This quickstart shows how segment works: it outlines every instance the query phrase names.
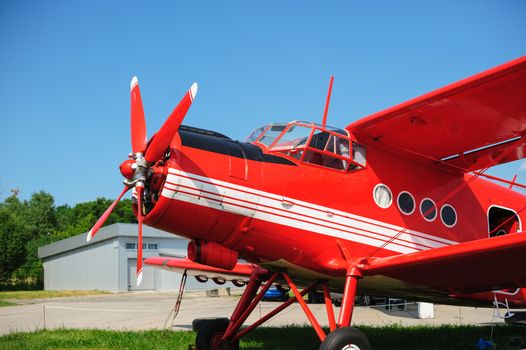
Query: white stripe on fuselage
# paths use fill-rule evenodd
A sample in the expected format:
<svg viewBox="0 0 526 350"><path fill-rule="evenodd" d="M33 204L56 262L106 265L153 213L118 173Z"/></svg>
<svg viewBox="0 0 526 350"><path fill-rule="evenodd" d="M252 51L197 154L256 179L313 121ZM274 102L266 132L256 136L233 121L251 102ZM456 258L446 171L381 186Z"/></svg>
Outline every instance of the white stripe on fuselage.
<svg viewBox="0 0 526 350"><path fill-rule="evenodd" d="M297 199L282 196L222 181L169 168L169 173L162 194L166 198L183 201L224 211L228 211L266 221L317 233L379 247L392 239L386 249L402 253L409 253L458 243L453 241L412 230L407 230L399 234L404 228L399 226L302 201Z"/></svg>

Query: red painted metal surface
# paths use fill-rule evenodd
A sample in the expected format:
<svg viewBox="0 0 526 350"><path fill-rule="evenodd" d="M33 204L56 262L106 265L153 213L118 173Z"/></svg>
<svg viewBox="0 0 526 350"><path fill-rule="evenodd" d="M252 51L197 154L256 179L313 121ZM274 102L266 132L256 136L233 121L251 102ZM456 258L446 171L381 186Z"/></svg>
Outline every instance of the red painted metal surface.
<svg viewBox="0 0 526 350"><path fill-rule="evenodd" d="M88 232L87 239L88 242L95 236L98 231L104 224L121 198L127 193L130 188L128 187L124 187L120 194L117 198L106 210L103 214L97 221L90 231Z"/></svg>
<svg viewBox="0 0 526 350"><path fill-rule="evenodd" d="M517 287L517 284L526 284L526 270L514 266L523 260L526 247L526 234L519 233L467 242L423 252L376 259L368 265L360 267L364 275L382 275L402 279L411 283L428 285L438 289L446 288L452 290L463 291L463 293L476 292L487 290ZM471 271L478 271L476 274Z"/></svg>
<svg viewBox="0 0 526 350"><path fill-rule="evenodd" d="M245 308L240 316L236 318L232 317L228 328L223 337L223 339L227 339L231 337L235 333L237 332L257 305L261 300L267 291L274 282L278 274L279 273L274 273L268 280L257 295L253 299L247 307Z"/></svg>
<svg viewBox="0 0 526 350"><path fill-rule="evenodd" d="M228 339L237 331L234 327L241 318L241 317L245 311L250 305L254 299L258 290L262 283L262 280L259 276L257 271L254 271L250 278L249 282L235 308L230 318L230 322L222 337L222 341Z"/></svg>
<svg viewBox="0 0 526 350"><path fill-rule="evenodd" d="M238 262L238 252L212 241L190 241L188 245L188 258L193 261L201 264L227 270L232 270Z"/></svg>
<svg viewBox="0 0 526 350"><path fill-rule="evenodd" d="M304 122L295 122L285 125L268 140L263 140L274 126L268 125L250 147L216 136L190 143L177 131L195 93L191 89L146 148L146 164L138 157L135 164L143 166L130 181L142 175L146 180L144 223L192 239L224 246L255 265L235 265L232 271L211 268L181 259L147 259L147 263L177 270L186 267L195 273L247 278L257 266L264 266L269 272L286 272L287 280L299 278L304 282L328 279L332 290L347 290L347 303L339 319L340 325L349 323L352 315L352 296L356 287L356 277L348 278L348 264L355 264L364 276L357 284L380 294L393 293L392 297L418 294L424 301L477 300L491 304L493 298L486 292L491 289L524 287L526 278L522 262L526 252L526 241L522 226L525 221L526 197L510 189L485 180L469 171L522 158L526 155L523 139L526 132L526 56L412 100L349 125L345 131ZM507 231L505 236L488 238L490 230L508 218L513 217L515 234ZM234 315L237 320L254 299L257 289L253 283L248 296L238 305ZM133 149L141 149L142 126L133 126ZM309 129L298 139L284 137L295 130L291 127ZM512 298L517 306L525 301L522 291ZM496 207L510 217L491 218ZM307 157L308 150L320 157L319 163ZM324 157L340 164L339 168L322 161ZM141 117L132 117L132 125L140 125ZM335 139L332 147L323 137ZM399 283L396 289L390 288L391 283ZM425 207L430 202L436 210ZM169 146L170 157L164 157ZM350 145L342 148L342 140ZM153 172L162 176L149 176Z"/></svg>
<svg viewBox="0 0 526 350"><path fill-rule="evenodd" d="M138 231L137 254L136 274L137 280L137 285L141 284L142 279L143 267L142 269L143 261L143 242L142 238L143 214L142 198L144 190L144 187L141 185L136 186L138 202L137 207Z"/></svg>
<svg viewBox="0 0 526 350"><path fill-rule="evenodd" d="M243 329L239 332L237 334L234 338L234 340L240 338L246 334L259 326L285 309L289 306L296 302L296 298L289 298L289 300L285 302L251 325ZM306 288L299 293L302 297L317 287L318 283L316 281L315 283Z"/></svg>
<svg viewBox="0 0 526 350"><path fill-rule="evenodd" d="M146 140L147 136L146 129L146 125L143 107L142 100L138 83L137 78L133 77L130 88L131 99L131 136L132 150L134 154L139 152L142 153L146 148Z"/></svg>
<svg viewBox="0 0 526 350"><path fill-rule="evenodd" d="M347 129L356 135L363 141L389 147L405 149L440 160L440 159L508 140L520 135L526 123L526 100L523 95L526 88L526 55L515 60L465 79L372 115L349 125ZM447 163L470 170L480 169L492 164L492 160L507 146L502 145L454 158ZM507 157L500 162L503 163L522 158L526 145L521 144Z"/></svg>
<svg viewBox="0 0 526 350"><path fill-rule="evenodd" d="M324 295L324 299L326 307L326 311L327 313L330 330L331 332L335 330L337 326L336 325L334 311L328 285L329 284L325 283L322 286Z"/></svg>
<svg viewBox="0 0 526 350"><path fill-rule="evenodd" d="M322 125L324 128L327 124L326 125L327 118L330 102L331 95L334 78L335 77L331 76L330 81L327 97L325 106L324 113L322 120Z"/></svg>
<svg viewBox="0 0 526 350"><path fill-rule="evenodd" d="M175 108L156 134L151 141L145 153L145 159L150 163L155 162L161 158L170 144L171 141L176 134L186 114L192 103L197 91L197 86L195 82L183 97L180 102Z"/></svg>
<svg viewBox="0 0 526 350"><path fill-rule="evenodd" d="M342 298L342 303L339 316L338 323L338 327L349 327L351 323L354 306L354 301L356 294L357 289L358 281L361 276L355 275L357 274L353 272L349 272L346 279L344 290Z"/></svg>
<svg viewBox="0 0 526 350"><path fill-rule="evenodd" d="M304 300L301 294L294 283L291 279L287 274L283 273L283 276L287 282L297 301L300 305L308 319L321 341L323 341L326 337L325 333L316 319L314 315Z"/></svg>

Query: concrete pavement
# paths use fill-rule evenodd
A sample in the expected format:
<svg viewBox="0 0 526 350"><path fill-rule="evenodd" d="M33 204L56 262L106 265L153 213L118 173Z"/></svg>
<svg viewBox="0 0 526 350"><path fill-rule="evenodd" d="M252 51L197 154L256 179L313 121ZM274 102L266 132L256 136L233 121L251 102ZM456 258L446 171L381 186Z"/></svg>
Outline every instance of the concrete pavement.
<svg viewBox="0 0 526 350"><path fill-rule="evenodd" d="M0 335L16 331L31 331L44 328L52 329L61 327L70 328L92 328L117 330L172 329L191 329L191 323L195 318L218 317L229 317L236 304L238 296L207 297L202 293L188 293L183 300L179 314L176 319L172 321L171 312L176 300L176 293L154 292L132 292L78 297L22 301L24 305L5 307L0 308ZM410 304L405 310L386 311L384 307L356 307L353 317L353 324L380 325L398 324L405 325L475 324L492 322L493 310L464 307L435 305L433 319L421 320L417 318L416 306ZM264 324L269 326L300 325L307 325L308 321L298 304L294 304ZM255 310L248 320L248 325L280 304L275 302L263 302ZM322 325L328 325L324 304L308 304ZM335 308L336 316L340 308Z"/></svg>

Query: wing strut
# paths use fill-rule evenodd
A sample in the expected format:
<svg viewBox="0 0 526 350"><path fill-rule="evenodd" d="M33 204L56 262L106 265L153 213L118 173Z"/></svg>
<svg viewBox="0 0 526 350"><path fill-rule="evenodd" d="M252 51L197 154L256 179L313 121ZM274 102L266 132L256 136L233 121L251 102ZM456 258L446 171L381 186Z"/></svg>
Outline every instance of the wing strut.
<svg viewBox="0 0 526 350"><path fill-rule="evenodd" d="M166 328L168 320L169 319L171 314L173 313L172 322L172 327L177 316L179 312L185 288L187 277L187 270L184 270L183 274L182 275L178 293L175 305L165 322L165 327L163 328Z"/></svg>

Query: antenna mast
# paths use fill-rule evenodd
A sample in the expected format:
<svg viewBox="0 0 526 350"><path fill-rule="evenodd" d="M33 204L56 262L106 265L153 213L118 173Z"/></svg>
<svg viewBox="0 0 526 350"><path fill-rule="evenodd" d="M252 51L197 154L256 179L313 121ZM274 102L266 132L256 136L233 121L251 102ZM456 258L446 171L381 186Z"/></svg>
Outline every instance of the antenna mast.
<svg viewBox="0 0 526 350"><path fill-rule="evenodd" d="M322 123L323 128L327 127L326 126L326 121L329 107L332 88L333 84L334 76L331 76L330 81L326 102Z"/></svg>

